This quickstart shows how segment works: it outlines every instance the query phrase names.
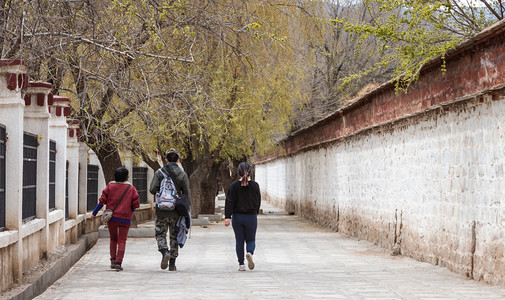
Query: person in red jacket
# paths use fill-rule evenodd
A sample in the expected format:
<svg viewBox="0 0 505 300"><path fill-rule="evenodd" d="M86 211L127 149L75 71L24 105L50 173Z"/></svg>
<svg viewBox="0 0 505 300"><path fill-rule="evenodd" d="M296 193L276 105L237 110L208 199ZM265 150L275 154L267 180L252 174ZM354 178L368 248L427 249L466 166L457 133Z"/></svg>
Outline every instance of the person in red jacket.
<svg viewBox="0 0 505 300"><path fill-rule="evenodd" d="M128 169L121 167L115 170L115 181L110 182L103 191L98 204L92 213L91 220L93 220L96 215L105 204L106 208L113 209L116 207L110 220L107 224L110 236L110 252L111 268L119 271L123 270L122 265L125 249L127 237L133 213L135 209L139 207L140 203L139 197L136 188L127 181L128 177Z"/></svg>

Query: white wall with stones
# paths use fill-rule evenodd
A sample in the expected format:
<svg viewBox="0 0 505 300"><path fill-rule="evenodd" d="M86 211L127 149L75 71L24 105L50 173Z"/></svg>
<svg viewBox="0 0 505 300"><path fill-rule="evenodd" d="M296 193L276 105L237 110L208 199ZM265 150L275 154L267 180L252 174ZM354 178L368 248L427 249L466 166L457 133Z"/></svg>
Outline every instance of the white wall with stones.
<svg viewBox="0 0 505 300"><path fill-rule="evenodd" d="M295 213L329 227L347 235L369 240L382 247L391 249L399 247L401 254L444 266L472 278L493 282L504 282L505 208L505 101L493 101L487 99L483 102L474 100L427 112L398 121L369 129L357 134L339 139L315 149L276 159L256 165L256 179L260 185L264 199Z"/></svg>

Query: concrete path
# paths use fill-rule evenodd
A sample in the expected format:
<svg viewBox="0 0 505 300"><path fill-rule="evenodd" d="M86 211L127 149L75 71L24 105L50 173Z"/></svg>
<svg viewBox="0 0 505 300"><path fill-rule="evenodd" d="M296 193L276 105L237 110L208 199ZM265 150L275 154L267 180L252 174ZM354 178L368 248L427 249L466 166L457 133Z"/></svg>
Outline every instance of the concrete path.
<svg viewBox="0 0 505 300"><path fill-rule="evenodd" d="M234 246L233 228L224 226L223 222L210 224L207 228L195 227L185 247L181 249L177 264L178 272L170 272L159 268L161 256L158 252L154 238L128 238L123 271L119 272L109 269L108 238L103 238L63 277L36 299L197 299L505 299L505 288L500 286L489 286L482 283L466 279L443 268L401 257L393 257L368 242L349 239L311 224L295 216L288 216L264 203L264 214L259 217L256 252L254 256L256 267L253 271L238 272Z"/></svg>

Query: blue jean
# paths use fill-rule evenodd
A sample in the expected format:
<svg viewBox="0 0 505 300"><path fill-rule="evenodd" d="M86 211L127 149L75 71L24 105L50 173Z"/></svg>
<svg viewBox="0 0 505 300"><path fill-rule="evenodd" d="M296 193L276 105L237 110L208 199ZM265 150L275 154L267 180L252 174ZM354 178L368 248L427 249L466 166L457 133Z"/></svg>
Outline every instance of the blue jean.
<svg viewBox="0 0 505 300"><path fill-rule="evenodd" d="M246 214L232 214L232 226L235 234L236 244L236 252L239 264L240 265L244 265L244 241L246 244L246 249L247 253L254 254L255 246L255 238L257 227L257 215L253 214L250 215Z"/></svg>

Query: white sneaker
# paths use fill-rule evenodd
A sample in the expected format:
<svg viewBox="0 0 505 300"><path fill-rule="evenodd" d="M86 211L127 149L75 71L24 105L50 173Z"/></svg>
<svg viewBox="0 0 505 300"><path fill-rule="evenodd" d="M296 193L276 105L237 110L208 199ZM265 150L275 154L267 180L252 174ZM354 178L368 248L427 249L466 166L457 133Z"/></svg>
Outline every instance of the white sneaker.
<svg viewBox="0 0 505 300"><path fill-rule="evenodd" d="M245 265L239 265L238 271L246 271L246 269Z"/></svg>
<svg viewBox="0 0 505 300"><path fill-rule="evenodd" d="M247 253L246 256L246 258L248 262L248 268L251 270L253 270L255 266L252 255L251 253Z"/></svg>

